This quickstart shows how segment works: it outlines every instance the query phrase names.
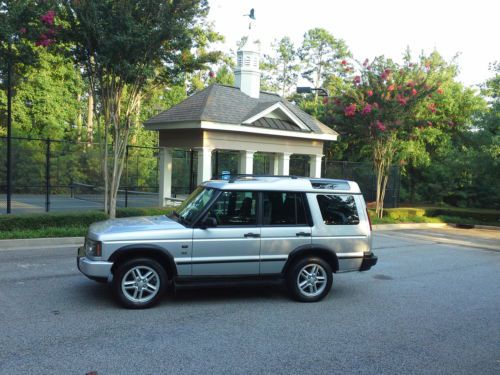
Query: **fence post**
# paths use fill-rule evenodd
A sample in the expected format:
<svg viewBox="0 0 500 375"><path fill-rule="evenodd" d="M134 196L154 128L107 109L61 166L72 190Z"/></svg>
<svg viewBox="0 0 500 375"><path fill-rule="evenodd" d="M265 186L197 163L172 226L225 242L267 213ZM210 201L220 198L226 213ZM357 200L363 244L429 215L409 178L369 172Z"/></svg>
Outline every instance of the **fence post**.
<svg viewBox="0 0 500 375"><path fill-rule="evenodd" d="M126 178L125 189L125 206L127 209L128 205L128 186L129 182L128 169L128 165L129 149L129 145L126 146L125 163Z"/></svg>
<svg viewBox="0 0 500 375"><path fill-rule="evenodd" d="M7 189L6 193L7 199L6 206L7 204L7 214L11 214L11 205L12 183L12 151L11 146L12 130L11 132L12 124L12 62L11 60L12 46L10 38L8 42L7 73L7 161L6 159L7 175L6 177L7 181Z"/></svg>
<svg viewBox="0 0 500 375"><path fill-rule="evenodd" d="M50 138L47 138L46 143L46 208L46 212L50 212L50 150L51 142Z"/></svg>

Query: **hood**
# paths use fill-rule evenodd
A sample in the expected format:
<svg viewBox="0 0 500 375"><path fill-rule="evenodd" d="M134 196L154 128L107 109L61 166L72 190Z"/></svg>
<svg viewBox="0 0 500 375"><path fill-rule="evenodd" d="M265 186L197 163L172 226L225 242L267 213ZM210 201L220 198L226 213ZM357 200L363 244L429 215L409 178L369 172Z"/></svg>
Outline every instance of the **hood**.
<svg viewBox="0 0 500 375"><path fill-rule="evenodd" d="M96 239L104 239L101 237L114 237L117 239L121 238L142 237L146 232L155 233L174 230L185 229L184 226L171 219L163 215L161 216L149 216L112 219L95 223L90 226L89 231L89 237Z"/></svg>

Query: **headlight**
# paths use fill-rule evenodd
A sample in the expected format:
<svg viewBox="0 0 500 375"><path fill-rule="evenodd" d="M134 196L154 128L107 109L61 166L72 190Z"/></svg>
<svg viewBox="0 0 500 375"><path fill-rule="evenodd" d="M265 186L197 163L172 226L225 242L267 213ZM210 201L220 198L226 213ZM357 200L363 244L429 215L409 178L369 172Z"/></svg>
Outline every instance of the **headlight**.
<svg viewBox="0 0 500 375"><path fill-rule="evenodd" d="M85 242L85 248L86 254L87 256L96 257L100 257L102 254L102 246L101 242L92 240L86 237Z"/></svg>

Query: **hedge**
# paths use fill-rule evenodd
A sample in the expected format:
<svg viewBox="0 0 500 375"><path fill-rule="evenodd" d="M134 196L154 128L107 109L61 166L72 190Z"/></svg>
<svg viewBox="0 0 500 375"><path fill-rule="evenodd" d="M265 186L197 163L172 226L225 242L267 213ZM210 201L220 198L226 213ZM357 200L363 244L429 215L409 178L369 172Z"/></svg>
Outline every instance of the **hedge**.
<svg viewBox="0 0 500 375"><path fill-rule="evenodd" d="M87 227L91 224L98 221L102 221L107 219L107 215L100 211L87 211L76 213L51 213L29 214L0 215L0 231L27 230L33 230L46 228L77 227ZM149 216L168 214L172 212L173 208L167 207L162 209L158 208L126 208L117 210L117 217Z"/></svg>
<svg viewBox="0 0 500 375"><path fill-rule="evenodd" d="M418 218L422 217L435 218L439 217L445 219L442 221L457 223L462 219L465 223L470 223L474 222L478 224L484 223L496 225L500 225L500 211L484 209L471 209L447 207L430 207L410 208L403 207L399 208L392 208L384 209L384 217L396 220L404 220L408 218Z"/></svg>

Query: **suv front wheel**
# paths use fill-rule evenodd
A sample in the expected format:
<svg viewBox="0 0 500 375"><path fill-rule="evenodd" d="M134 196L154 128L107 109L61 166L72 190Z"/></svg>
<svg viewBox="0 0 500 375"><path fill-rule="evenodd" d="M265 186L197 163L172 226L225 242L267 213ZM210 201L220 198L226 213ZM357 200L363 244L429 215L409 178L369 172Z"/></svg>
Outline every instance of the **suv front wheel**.
<svg viewBox="0 0 500 375"><path fill-rule="evenodd" d="M332 270L329 264L321 258L315 257L307 257L299 260L292 265L287 274L287 280L288 288L293 298L302 302L315 302L324 298L330 291L332 284Z"/></svg>
<svg viewBox="0 0 500 375"><path fill-rule="evenodd" d="M148 308L158 303L166 288L167 280L167 275L163 267L157 261L147 258L140 258L127 261L119 266L115 272L113 280L113 288L119 302L125 307L135 309Z"/></svg>

